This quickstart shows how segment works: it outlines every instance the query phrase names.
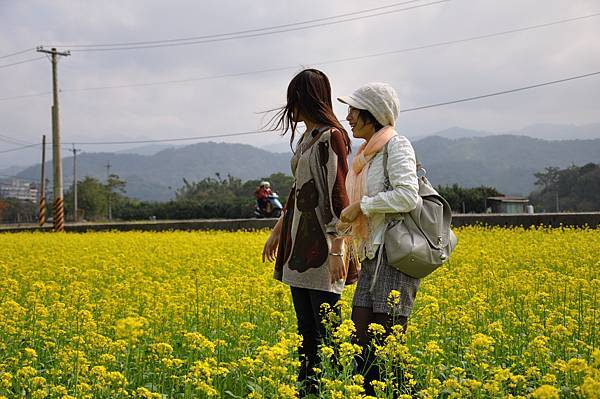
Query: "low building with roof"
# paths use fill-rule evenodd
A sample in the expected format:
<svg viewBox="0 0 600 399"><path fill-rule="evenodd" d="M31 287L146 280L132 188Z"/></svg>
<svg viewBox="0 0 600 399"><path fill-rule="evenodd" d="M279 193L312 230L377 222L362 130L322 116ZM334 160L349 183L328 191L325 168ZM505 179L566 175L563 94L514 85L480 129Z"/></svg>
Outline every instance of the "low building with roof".
<svg viewBox="0 0 600 399"><path fill-rule="evenodd" d="M498 196L494 197L487 197L487 206L491 209L491 213L505 213L509 214L528 213L532 213L529 206L529 200L528 198L513 196Z"/></svg>

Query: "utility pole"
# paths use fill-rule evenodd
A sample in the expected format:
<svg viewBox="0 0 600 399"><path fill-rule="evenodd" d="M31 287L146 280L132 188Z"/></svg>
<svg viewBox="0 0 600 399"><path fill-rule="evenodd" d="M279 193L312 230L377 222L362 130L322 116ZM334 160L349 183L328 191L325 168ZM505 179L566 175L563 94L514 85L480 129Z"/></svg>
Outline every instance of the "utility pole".
<svg viewBox="0 0 600 399"><path fill-rule="evenodd" d="M74 222L78 222L78 202L77 179L77 152L81 152L81 150L80 149L76 149L73 143L73 147L71 151L73 152L73 184L74 216L73 218Z"/></svg>
<svg viewBox="0 0 600 399"><path fill-rule="evenodd" d="M46 177L44 180L45 180L45 192L44 194L47 199L50 195L50 182L49 178Z"/></svg>
<svg viewBox="0 0 600 399"><path fill-rule="evenodd" d="M63 186L62 166L60 140L59 108L58 99L57 64L57 56L69 56L71 51L59 52L55 47L48 51L39 45L36 51L51 55L53 91L52 124L53 169L54 171L54 208L53 215L54 231L64 231L64 209Z"/></svg>
<svg viewBox="0 0 600 399"><path fill-rule="evenodd" d="M47 136L43 135L42 144L42 158L41 169L40 190L39 204L38 223L41 227L45 225L46 219L46 194L45 163L45 155L46 141L46 137Z"/></svg>
<svg viewBox="0 0 600 399"><path fill-rule="evenodd" d="M112 220L111 201L112 188L110 186L110 167L111 169L110 161L108 161L107 165L104 166L107 168L107 194L108 214L108 218L110 222Z"/></svg>

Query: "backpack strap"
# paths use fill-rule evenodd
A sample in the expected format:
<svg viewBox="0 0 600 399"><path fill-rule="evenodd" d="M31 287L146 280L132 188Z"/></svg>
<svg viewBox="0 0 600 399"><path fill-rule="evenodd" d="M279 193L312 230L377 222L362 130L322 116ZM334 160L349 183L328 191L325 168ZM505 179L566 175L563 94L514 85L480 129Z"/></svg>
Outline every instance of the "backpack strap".
<svg viewBox="0 0 600 399"><path fill-rule="evenodd" d="M384 183L384 187L385 191L390 191L392 187L391 188L391 183L389 178L388 167L387 169L388 161L388 148L389 140L385 145L383 151L383 163Z"/></svg>
<svg viewBox="0 0 600 399"><path fill-rule="evenodd" d="M389 191L392 189L391 182L389 178L389 174L387 166L388 162L388 148L389 140L385 145L383 151L383 163L384 181L384 185L385 191ZM422 165L418 160L415 154L416 168L418 178L425 178L426 172ZM423 172L421 176L419 176L419 171Z"/></svg>

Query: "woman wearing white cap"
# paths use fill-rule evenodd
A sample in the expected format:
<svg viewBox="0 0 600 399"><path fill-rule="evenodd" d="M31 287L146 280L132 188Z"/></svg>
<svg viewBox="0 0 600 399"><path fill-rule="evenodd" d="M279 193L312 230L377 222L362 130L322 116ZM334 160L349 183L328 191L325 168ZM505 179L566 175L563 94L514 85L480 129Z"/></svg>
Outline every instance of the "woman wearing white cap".
<svg viewBox="0 0 600 399"><path fill-rule="evenodd" d="M370 339L368 332L368 324L375 323L384 326L388 334L394 324L400 324L406 329L407 319L410 314L420 281L397 270L388 264L383 246L384 233L387 226L386 214L409 212L416 207L418 199L418 184L415 153L407 138L398 134L394 128L399 112L399 102L395 91L390 85L383 83L369 83L359 88L352 95L337 98L349 106L347 118L354 136L365 140L355 156L345 183L351 204L342 211L340 228L350 227L362 268L353 300L352 319L355 323L358 344L363 347L363 355L359 361L359 371L365 374L365 389L367 394L374 395L371 381L379 379L379 369L373 362L373 355L369 349ZM393 289L401 294L393 304L387 299ZM387 173L383 170L387 156ZM386 174L389 179L386 183Z"/></svg>

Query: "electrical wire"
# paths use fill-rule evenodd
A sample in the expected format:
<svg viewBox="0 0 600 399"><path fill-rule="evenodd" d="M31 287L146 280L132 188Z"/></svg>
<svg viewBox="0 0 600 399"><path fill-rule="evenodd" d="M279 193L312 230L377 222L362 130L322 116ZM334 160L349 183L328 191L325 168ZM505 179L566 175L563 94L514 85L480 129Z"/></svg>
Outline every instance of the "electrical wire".
<svg viewBox="0 0 600 399"><path fill-rule="evenodd" d="M46 58L45 56L40 56L42 57L37 57L21 61L8 64L0 65L0 68L4 68L13 66L17 65L31 62L39 60Z"/></svg>
<svg viewBox="0 0 600 399"><path fill-rule="evenodd" d="M425 45L369 54L360 56L349 57L317 62L306 64L316 66L325 65L378 57L433 48L479 40L526 31L543 28L589 18L600 16L600 12L588 15L525 27L482 35L474 36L466 38L429 44ZM64 92L93 91L123 88L152 86L208 80L225 78L264 73L298 69L297 65L266 69L202 77L174 80L150 82L131 84L108 86L103 86L75 89L65 89Z"/></svg>
<svg viewBox="0 0 600 399"><path fill-rule="evenodd" d="M597 75L600 75L600 71L570 77L541 83L495 92L481 95L432 104L410 108L402 109L401 113L409 112L443 106L470 101L522 91L556 84ZM208 139L257 134L270 132L270 130L256 130L244 132L221 134L206 136L202 136L178 138L159 139L104 142L68 142L73 145L105 145L128 144L142 144L162 142L185 141L204 139Z"/></svg>
<svg viewBox="0 0 600 399"><path fill-rule="evenodd" d="M165 81L145 82L130 84L107 86L101 86L84 88L68 89L63 89L62 92L74 92L95 91L115 89L137 87L143 87L164 85L173 84L186 83L198 81L211 80L249 75L282 71L289 70L294 70L300 67L296 65L294 66L288 66L273 68L251 71L242 72L218 75L214 75L202 77L172 80ZM309 64L312 65L319 65L317 64Z"/></svg>
<svg viewBox="0 0 600 399"><path fill-rule="evenodd" d="M8 97L0 98L0 101L6 101L18 99L28 98L44 96L50 95L53 93L49 91L48 92L32 93L34 94L23 95Z"/></svg>
<svg viewBox="0 0 600 399"><path fill-rule="evenodd" d="M600 71L566 78L517 88L481 95L455 100L433 104L400 110L403 112L408 112L425 109L443 106L486 98L522 91L528 90L541 87L565 82L597 75L600 75Z"/></svg>
<svg viewBox="0 0 600 399"><path fill-rule="evenodd" d="M250 38L288 32L311 29L317 27L327 26L384 15L435 5L452 1L450 0L439 0L433 2L400 9L363 16L348 18L337 21L333 21L310 25L264 32L240 35L229 37L224 37L183 42L158 44L154 45L136 46L113 47L103 48L84 48L71 50L74 52L99 52L114 51L135 50L153 48L176 47L224 41L233 40L243 38Z"/></svg>
<svg viewBox="0 0 600 399"><path fill-rule="evenodd" d="M69 144L76 145L101 145L108 144L106 145L127 144L142 144L151 143L168 142L187 141L204 139L208 139L237 136L250 135L271 132L268 130L256 130L254 131L250 131L234 133L220 134L213 135L207 136L201 136L178 138L160 139L138 140L127 141L105 142L68 142Z"/></svg>
<svg viewBox="0 0 600 399"><path fill-rule="evenodd" d="M28 148L34 146L43 145L40 143L36 143L26 142L22 140L12 137L4 135L0 135L0 141L11 144L21 146L18 148L14 148L10 150L19 150ZM62 145L60 146L69 151L73 151L70 145L66 144L60 144Z"/></svg>
<svg viewBox="0 0 600 399"><path fill-rule="evenodd" d="M450 101L431 104L417 107L409 108L401 110L401 113L411 112L419 110L427 109L476 100L523 91L579 79L600 75L600 71L570 77L541 83L501 91L470 97ZM142 140L114 141L112 142L68 142L73 145L106 145L129 144L140 144L164 142L171 142L197 140L259 134L271 132L270 130L256 130L251 131L203 136L177 138ZM0 151L0 154L5 153L22 150L41 145L41 143L37 143L7 150Z"/></svg>
<svg viewBox="0 0 600 399"><path fill-rule="evenodd" d="M278 29L335 19L377 11L417 2L424 0L411 0L378 7L326 17L318 18L291 23L266 27L216 34L189 37L183 38L146 41L97 44L82 44L62 45L62 47L78 48L79 47L106 47L133 46L157 44L180 42L230 36Z"/></svg>
<svg viewBox="0 0 600 399"><path fill-rule="evenodd" d="M29 148L42 145L40 144L42 143L36 143L38 144L33 144L25 146L15 148L7 150L0 151L0 154L6 153L23 150Z"/></svg>
<svg viewBox="0 0 600 399"><path fill-rule="evenodd" d="M35 48L29 48L24 50L1 56L0 55L0 59L8 58L14 56L19 55L35 50Z"/></svg>
<svg viewBox="0 0 600 399"><path fill-rule="evenodd" d="M424 45L356 56L309 63L307 65L319 66L320 65L327 65L404 53L426 49L463 43L517 33L559 25L576 21L600 16L600 12L577 17L554 21L546 23L534 25L465 38L447 41L432 43ZM298 69L298 65L286 66L250 71L183 79L115 85L68 89L61 90L61 92L75 92L96 91L116 89L136 87L144 87L185 83L235 77L257 74L267 73ZM52 92L44 92L35 94L1 98L1 101L50 95Z"/></svg>
<svg viewBox="0 0 600 399"><path fill-rule="evenodd" d="M421 50L426 49L445 46L479 40L496 37L538 29L576 21L600 16L600 12L582 16L545 23L518 28L481 35L473 36L465 38L434 43L419 46L400 49L358 56L336 59L328 61L322 61L318 63L310 64L311 65L325 65L370 58L390 55Z"/></svg>
<svg viewBox="0 0 600 399"><path fill-rule="evenodd" d="M22 146L23 145L28 145L33 143L28 143L18 139L14 138L8 136L0 135L0 141L3 141L10 144L18 145Z"/></svg>

